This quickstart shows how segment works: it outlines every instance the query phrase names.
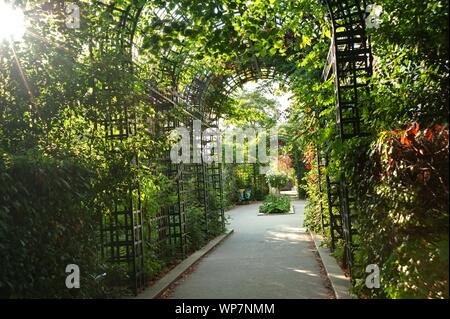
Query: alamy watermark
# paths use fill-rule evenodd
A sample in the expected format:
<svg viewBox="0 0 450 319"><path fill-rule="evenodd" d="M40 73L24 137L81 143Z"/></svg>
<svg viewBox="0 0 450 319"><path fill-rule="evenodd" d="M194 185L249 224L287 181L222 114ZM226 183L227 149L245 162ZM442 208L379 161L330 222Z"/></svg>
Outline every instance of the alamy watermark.
<svg viewBox="0 0 450 319"><path fill-rule="evenodd" d="M170 154L172 163L227 163L255 163L268 164L278 159L278 128L268 130L260 128L230 128L222 130L216 127L202 130L201 120L193 120L192 133L185 127L178 127L172 133L172 138L176 140L176 144L172 148Z"/></svg>
<svg viewBox="0 0 450 319"><path fill-rule="evenodd" d="M65 24L67 28L72 29L79 29L80 27L80 7L76 4L72 3L68 3L65 7L65 11L66 17Z"/></svg>
<svg viewBox="0 0 450 319"><path fill-rule="evenodd" d="M68 275L66 277L65 283L67 288L70 289L75 289L73 288L79 289L80 287L80 269L78 265L74 264L69 264L68 266L67 264L65 271Z"/></svg>
<svg viewBox="0 0 450 319"><path fill-rule="evenodd" d="M383 9L381 5L374 4L371 4L367 5L366 10L365 10L368 15L365 20L366 27L369 29L378 29L382 22L381 17L380 19L382 12L383 14Z"/></svg>
<svg viewBox="0 0 450 319"><path fill-rule="evenodd" d="M371 264L366 267L365 271L370 274L366 277L365 283L367 288L372 289L376 288L377 289L381 288L380 287L380 270L377 264Z"/></svg>

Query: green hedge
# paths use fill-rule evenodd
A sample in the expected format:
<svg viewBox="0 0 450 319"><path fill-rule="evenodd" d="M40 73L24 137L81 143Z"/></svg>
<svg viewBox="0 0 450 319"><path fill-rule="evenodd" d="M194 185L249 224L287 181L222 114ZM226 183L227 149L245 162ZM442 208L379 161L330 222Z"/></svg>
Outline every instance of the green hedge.
<svg viewBox="0 0 450 319"><path fill-rule="evenodd" d="M359 210L362 214L358 218L359 228L364 237L360 239L361 245L356 254L357 275L361 278L365 278L365 266L369 264L379 264L382 290L367 290L364 280L358 280L354 290L361 296L400 298L448 298L448 277L449 217L448 184L449 178L448 155L448 127L444 129L438 125L420 130L418 124L412 124L408 129L381 134L379 140L373 143L362 169L362 174L354 177L353 183L359 186L359 193L363 194L359 199Z"/></svg>
<svg viewBox="0 0 450 319"><path fill-rule="evenodd" d="M107 287L109 282L119 287L124 272L120 267L102 266L97 257L98 245L95 226L99 219L94 210L91 183L93 177L90 170L73 161L66 159L62 161L41 157L37 154L13 157L3 154L0 160L0 249L1 253L0 264L0 297L21 298L76 298L113 296L115 292ZM81 289L68 289L65 285L66 276L65 269L68 264L77 264L80 268ZM107 270L108 277L99 283L93 278L98 274Z"/></svg>
<svg viewBox="0 0 450 319"><path fill-rule="evenodd" d="M343 171L347 172L346 177L352 188L358 194L357 207L358 215L353 217L353 223L364 236L354 235L353 242L358 245L354 252L353 276L355 280L352 292L362 298L448 298L449 262L448 256L449 238L449 207L448 126L435 125L421 130L418 124L414 123L401 130L380 133L378 140L366 146L356 144L345 150L345 165ZM323 207L327 223L326 193L319 197L317 162L312 162L313 166L306 176L309 200L306 209L305 226L317 232L321 232L320 201ZM380 289L368 289L365 284L366 267L371 264L377 264L380 270ZM343 257L342 242L338 242L334 255L341 262ZM327 243L330 238L326 227L325 236Z"/></svg>

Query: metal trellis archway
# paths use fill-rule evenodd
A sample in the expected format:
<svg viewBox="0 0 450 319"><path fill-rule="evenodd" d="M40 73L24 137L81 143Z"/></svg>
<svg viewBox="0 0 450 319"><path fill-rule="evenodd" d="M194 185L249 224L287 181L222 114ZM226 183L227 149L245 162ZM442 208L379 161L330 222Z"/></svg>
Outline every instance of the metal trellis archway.
<svg viewBox="0 0 450 319"><path fill-rule="evenodd" d="M327 65L324 71L323 78L334 76L336 99L336 119L342 143L351 138L363 135L360 118L361 97L368 93L367 77L371 76L372 68L371 50L366 33L365 18L366 20L365 1L355 0L324 0L332 27L332 43ZM351 193L342 175L337 181L327 177L327 194L329 210L335 208L330 213L330 224L328 225L336 236L341 236L345 243L346 262L351 270L352 263L352 235L355 231L352 227L352 219L355 213ZM118 19L117 29L113 33L117 42L122 48L130 63L133 59L133 49L137 25L146 6L147 1L111 1L107 4L102 4L99 0L98 5L102 6ZM177 91L178 79L189 60L189 53L183 53L179 50L172 48L162 53L162 59L170 62L161 70L154 71L165 77L171 78L169 82L175 92ZM214 77L210 75L200 75L185 92L189 109L196 110L204 120L204 93L211 84ZM136 264L142 264L142 250L135 240L124 244L127 250L130 246L135 252L131 261L137 270ZM246 69L252 78L264 77L263 71L268 78L273 70L252 66ZM224 78L222 82L230 81L231 86L221 86L225 95L230 92L233 81L238 85L246 80L239 78L243 73L236 72L239 76ZM182 20L187 17L173 15L170 10L162 9L155 14L164 15L166 19ZM204 167L201 167L198 182L205 184L208 178ZM142 287L141 273L135 270L136 290ZM117 119L105 119L105 130L115 124ZM138 218L136 222L132 222L129 227L134 231L135 227L142 227ZM116 238L117 228L109 228L110 238ZM178 187L179 205L181 208L183 187ZM213 168L210 176L218 176L220 185L220 171ZM129 111L125 106L123 110L125 120L130 117ZM180 207L177 213L179 218L183 212ZM134 210L130 209L127 214L134 215ZM118 245L118 242L112 242L111 246ZM333 160L325 154L327 160ZM212 185L218 185L213 179ZM334 245L338 238L333 238ZM217 187L218 193L223 192ZM133 133L129 131L126 137ZM128 127L128 123L121 126ZM334 211L339 212L336 217ZM182 225L181 221L176 225Z"/></svg>
<svg viewBox="0 0 450 319"><path fill-rule="evenodd" d="M362 97L366 96L369 92L368 79L372 74L372 57L370 43L366 33L365 19L367 18L365 1L334 1L328 0L327 3L331 17L333 36L327 63L323 74L325 79L328 75L329 70L332 69L333 73L336 98L336 122L338 126L341 144L349 139L365 135L362 128L360 114ZM358 216L355 205L355 196L349 188L342 173L337 180L332 180L330 176L326 176L328 205L330 221L330 228L332 235L332 245L335 246L339 235L343 237L345 245L345 263L352 277L353 256L354 244L352 239L356 232L352 220ZM330 158L328 154L325 154L325 165L328 166ZM333 211L334 206L339 213L338 218Z"/></svg>

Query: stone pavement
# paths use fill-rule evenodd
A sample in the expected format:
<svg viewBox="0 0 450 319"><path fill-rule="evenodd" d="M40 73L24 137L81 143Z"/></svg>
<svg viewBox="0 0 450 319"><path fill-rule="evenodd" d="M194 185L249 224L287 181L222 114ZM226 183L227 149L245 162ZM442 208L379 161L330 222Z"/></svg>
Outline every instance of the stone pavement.
<svg viewBox="0 0 450 319"><path fill-rule="evenodd" d="M302 226L305 201L294 201L296 214L286 215L257 216L259 204L254 204L239 206L227 212L231 226L235 233L197 264L195 270L176 286L169 298L186 298L201 299L218 298L222 299L239 298L254 298L258 299L271 298L290 298L294 299L307 298L330 298L332 294L321 277L319 265L314 254L314 247L310 237Z"/></svg>

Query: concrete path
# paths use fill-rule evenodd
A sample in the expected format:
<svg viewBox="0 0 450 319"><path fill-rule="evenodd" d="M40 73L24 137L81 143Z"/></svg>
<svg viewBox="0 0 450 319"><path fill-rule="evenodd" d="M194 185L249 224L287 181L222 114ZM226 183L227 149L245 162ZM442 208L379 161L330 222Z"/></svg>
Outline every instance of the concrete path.
<svg viewBox="0 0 450 319"><path fill-rule="evenodd" d="M314 254L314 247L310 237L301 226L303 225L303 217L304 201L294 201L296 214L284 215L257 216L259 204L239 206L228 212L230 223L235 232L228 239L202 260L198 264L195 270L177 285L169 298L198 299L218 298L222 299L233 298L282 298L286 299L315 298L330 298L333 294L325 287L325 283L320 274L320 269Z"/></svg>

